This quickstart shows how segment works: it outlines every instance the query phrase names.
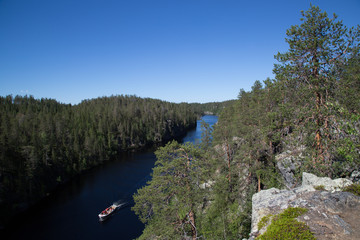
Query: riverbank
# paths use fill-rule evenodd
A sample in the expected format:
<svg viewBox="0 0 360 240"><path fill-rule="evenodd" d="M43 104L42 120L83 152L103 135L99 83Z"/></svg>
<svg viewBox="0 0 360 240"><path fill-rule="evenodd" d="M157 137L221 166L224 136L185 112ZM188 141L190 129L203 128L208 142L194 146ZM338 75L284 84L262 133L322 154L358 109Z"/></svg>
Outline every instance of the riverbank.
<svg viewBox="0 0 360 240"><path fill-rule="evenodd" d="M16 217L1 235L8 239L23 239L29 237L39 239L71 239L75 237L82 239L105 238L135 239L142 233L144 226L130 209L130 205L118 211L106 221L100 223L96 214L116 201L132 201L132 195L140 188L146 184L151 178L151 172L156 159L152 149L134 152L125 152L120 154L118 158L107 162L97 167L90 169L75 177L70 181L56 188L54 192L33 206L28 210ZM194 138L199 135L193 133L200 130L200 121L197 121L197 127L187 133L193 137L185 136L184 140L196 142Z"/></svg>
<svg viewBox="0 0 360 240"><path fill-rule="evenodd" d="M55 185L51 186L44 195L39 197L38 199L34 199L30 202L26 202L18 203L15 208L11 207L3 207L8 209L1 211L4 213L1 218L0 225L0 231L5 229L10 225L15 224L18 218L28 214L26 211L32 208L37 209L43 204L50 199L60 191L70 186L84 175L92 174L92 172L97 171L97 169L121 160L128 157L133 154L141 154L145 152L153 152L159 147L164 145L168 142L173 140L180 141L186 137L187 132L193 131L197 128L195 123L194 125L189 127L185 132L178 132L174 138L166 137L160 142L156 142L151 145L134 146L133 148L129 148L128 150L119 152L117 155L112 157L108 160L104 161L97 165L92 166L68 178L63 179L55 183Z"/></svg>
<svg viewBox="0 0 360 240"><path fill-rule="evenodd" d="M164 143L172 139L181 137L196 125L196 115L188 104L176 104L154 99L144 99L134 96L115 96L86 100L75 106L60 103L51 99L35 99L31 96L20 97L8 96L4 98L0 96L0 129L4 129L0 134L0 149L2 153L0 160L0 226L8 221L9 217L24 210L52 192L60 184L68 182L74 177L105 162L115 159L118 154L127 151L135 151Z"/></svg>

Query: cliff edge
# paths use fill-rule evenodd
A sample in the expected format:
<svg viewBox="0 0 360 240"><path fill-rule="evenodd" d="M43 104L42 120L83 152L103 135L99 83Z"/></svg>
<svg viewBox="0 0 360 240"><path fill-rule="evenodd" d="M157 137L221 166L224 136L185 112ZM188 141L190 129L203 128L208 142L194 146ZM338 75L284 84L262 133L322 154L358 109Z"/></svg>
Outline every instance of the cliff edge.
<svg viewBox="0 0 360 240"><path fill-rule="evenodd" d="M298 217L297 220L305 223L309 226L310 230L314 235L316 239L340 239L345 240L356 239L360 239L360 229L359 225L360 219L360 197L348 192L341 191L342 188L351 185L352 181L343 178L332 180L329 178L321 178L309 173L303 172L302 186L289 190L281 190L274 188L263 190L253 195L252 200L252 221L250 239L254 239L265 231L270 222L265 226L259 229L258 225L262 218L268 216L278 214L290 207L299 207L309 209L306 213Z"/></svg>

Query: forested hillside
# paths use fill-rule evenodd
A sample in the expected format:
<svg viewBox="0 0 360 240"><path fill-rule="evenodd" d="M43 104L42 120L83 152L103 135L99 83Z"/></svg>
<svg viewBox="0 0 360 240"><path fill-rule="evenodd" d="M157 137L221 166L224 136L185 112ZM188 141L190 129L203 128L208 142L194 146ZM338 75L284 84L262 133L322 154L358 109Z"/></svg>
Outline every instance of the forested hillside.
<svg viewBox="0 0 360 240"><path fill-rule="evenodd" d="M280 155L286 153L288 157L287 167L294 166L294 182L289 188L296 186L303 171L314 173L320 176L339 177L349 177L353 171L360 170L360 44L360 27L349 29L334 17L330 18L317 7L311 6L308 11L302 12L301 25L292 26L286 33L289 51L275 55L278 62L273 69L277 78L263 81L256 81L249 92L240 89L238 100L223 110L214 129L212 146L206 140L201 149L186 145L170 144L156 151L158 159L154 172L153 180L134 195L135 203L134 210L143 222L147 224L141 239L240 239L247 238L250 231L251 217L251 197L258 190L285 186L285 180L279 169ZM204 139L208 140L211 129L205 125Z"/></svg>
<svg viewBox="0 0 360 240"><path fill-rule="evenodd" d="M133 96L119 96L105 97L84 101L74 106L59 103L54 100L48 99L37 100L30 96L21 97L21 96L0 97L0 202L1 206L0 216L5 217L15 209L21 208L34 201L46 195L53 187L79 173L114 157L121 151L136 149L161 143L184 135L188 129L195 127L197 118L193 111L187 103L177 104L151 99L144 99Z"/></svg>
<svg viewBox="0 0 360 240"><path fill-rule="evenodd" d="M235 100L230 100L221 102L216 102L202 103L204 104L198 103L190 103L191 108L195 111L195 113L201 116L206 114L219 115L224 108L232 104Z"/></svg>

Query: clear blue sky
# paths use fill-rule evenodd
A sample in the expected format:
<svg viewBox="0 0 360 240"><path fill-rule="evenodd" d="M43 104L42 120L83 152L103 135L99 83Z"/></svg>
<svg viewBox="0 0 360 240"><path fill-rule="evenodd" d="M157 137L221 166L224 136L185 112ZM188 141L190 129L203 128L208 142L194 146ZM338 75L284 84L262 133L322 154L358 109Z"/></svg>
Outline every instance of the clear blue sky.
<svg viewBox="0 0 360 240"><path fill-rule="evenodd" d="M155 98L173 102L201 102L222 101L236 98L240 89L249 90L255 80L263 80L272 76L275 53L286 51L285 32L290 26L300 23L300 11L309 9L310 2L331 14L336 13L346 26L360 25L360 0L254 0L250 1L234 0L0 0L0 95L32 95L36 98L52 98L64 103L78 104L82 100L105 96L124 94Z"/></svg>

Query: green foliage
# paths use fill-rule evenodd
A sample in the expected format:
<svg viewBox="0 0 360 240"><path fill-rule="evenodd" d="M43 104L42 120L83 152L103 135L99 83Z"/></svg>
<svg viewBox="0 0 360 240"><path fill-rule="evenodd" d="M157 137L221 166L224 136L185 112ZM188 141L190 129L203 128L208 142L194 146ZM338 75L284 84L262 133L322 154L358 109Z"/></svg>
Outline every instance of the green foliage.
<svg viewBox="0 0 360 240"><path fill-rule="evenodd" d="M267 79L262 82L256 80L249 92L240 89L237 101L225 108L220 114L218 123L214 128L214 137L213 144L217 147L213 155L215 159L216 179L222 188L213 187L212 203L207 211L205 223L207 238L219 239L229 237L240 238L240 235L231 235L230 227L231 217L235 215L229 206L236 202L243 207L249 202L246 192L251 196L251 191L282 186L282 178L276 167L275 156L285 150L305 149L296 163L297 168L295 174L301 176L301 172L305 170L316 174L332 176L344 176L359 167L360 139L358 130L360 126L360 116L357 108L360 98L358 79L359 56L358 52L360 31L360 27L348 29L335 17L331 19L317 7L311 6L309 10L302 12L301 24L291 27L287 32L288 52L278 54L276 58L279 62L274 69L276 79ZM211 232L210 225L217 227Z"/></svg>
<svg viewBox="0 0 360 240"><path fill-rule="evenodd" d="M216 183L211 192L211 202L205 210L205 213L200 220L203 236L207 239L241 239L248 236L251 226L251 196L254 191L251 189L247 189L249 192L245 200L238 196L234 199L233 194L230 190L227 178L224 176L219 176L216 181Z"/></svg>
<svg viewBox="0 0 360 240"><path fill-rule="evenodd" d="M280 213L279 217L282 218L296 218L300 216L308 211L306 208L301 208L297 207L293 208L291 207L286 209L281 213Z"/></svg>
<svg viewBox="0 0 360 240"><path fill-rule="evenodd" d="M60 183L61 183L61 176L58 176L56 179L57 182Z"/></svg>
<svg viewBox="0 0 360 240"><path fill-rule="evenodd" d="M209 239L240 239L248 236L251 225L251 196L257 190L282 186L282 181L276 166L275 155L293 146L306 146L304 157L297 163L301 170L332 176L345 176L360 166L360 139L359 134L360 122L359 45L360 27L348 29L335 17L331 19L317 7L311 6L309 10L302 13L301 25L292 26L286 33L290 51L277 54L276 59L280 62L273 68L277 78L255 81L250 92L240 90L238 99L221 103L196 104L175 104L153 99L143 99L133 96L113 96L84 101L76 106L61 104L53 100L45 99L37 100L32 97L0 97L0 199L4 200L0 209L8 208L10 198L20 201L36 199L60 182L64 181L77 174L112 158L119 152L161 143L180 136L188 129L195 126L196 118L206 111L220 114L218 123L213 129L203 123L202 150L189 144L183 145L173 142L156 151L157 159L152 180L134 196L135 204L133 209L146 226L141 239L157 238L164 239L204 238ZM314 239L306 225L295 220L304 210L291 208L276 216L271 216L272 222L262 239ZM210 180L214 182L211 188L201 189L199 185ZM259 224L259 228L269 220L265 217Z"/></svg>
<svg viewBox="0 0 360 240"><path fill-rule="evenodd" d="M148 234L154 234L160 238L182 238L188 236L197 237L199 233L196 219L198 214L197 207L202 201L201 194L201 190L197 183L203 180L199 170L202 166L203 161L200 149L188 143L182 145L174 141L163 147L159 148L156 152L157 161L153 170L152 180L144 187L138 190L134 197L135 204L132 209L139 217L141 221L147 224L146 227L154 230Z"/></svg>
<svg viewBox="0 0 360 240"><path fill-rule="evenodd" d="M299 239L300 240L305 240L316 239L310 231L308 226L305 223L297 221L298 220L294 219L303 214L309 210L302 208L288 208L281 213L272 217L272 222L268 227L265 233L256 238L262 240L268 240L266 239L272 240L276 239L287 240ZM269 220L267 216L264 222Z"/></svg>
<svg viewBox="0 0 360 240"><path fill-rule="evenodd" d="M50 99L35 99L31 96L0 97L0 183L1 187L0 194L1 204L14 207L19 203L25 202L30 203L42 197L56 186L83 171L115 157L120 152L159 144L181 136L196 124L196 115L187 103L175 104L153 99L144 99L133 96L115 96L86 100L75 106L60 103ZM9 214L0 214L0 222Z"/></svg>
<svg viewBox="0 0 360 240"><path fill-rule="evenodd" d="M201 148L205 150L210 148L212 141L212 133L213 129L209 124L204 121L201 121Z"/></svg>
<svg viewBox="0 0 360 240"><path fill-rule="evenodd" d="M355 184L352 184L343 188L342 191L353 193L355 195L360 196L360 184L353 183Z"/></svg>
<svg viewBox="0 0 360 240"><path fill-rule="evenodd" d="M189 104L191 108L198 116L199 117L208 114L219 115L224 108L232 104L235 100L227 100L229 101L217 102L212 102L200 104L201 103L191 103Z"/></svg>
<svg viewBox="0 0 360 240"><path fill-rule="evenodd" d="M314 187L316 191L317 190L320 191L324 191L325 190L325 186L323 185L318 185Z"/></svg>
<svg viewBox="0 0 360 240"><path fill-rule="evenodd" d="M360 56L359 49L355 49L355 56L348 61L343 68L343 69L339 83L339 90L337 93L337 98L341 104L344 107L351 112L355 112L360 113L360 98L357 97L360 90Z"/></svg>
<svg viewBox="0 0 360 240"><path fill-rule="evenodd" d="M257 177L261 179L261 184L262 182L263 189L278 188L282 188L283 186L281 176L277 170L274 165L270 165L272 166L267 166L263 167L260 169L256 170L256 173Z"/></svg>
<svg viewBox="0 0 360 240"><path fill-rule="evenodd" d="M175 183L164 182L155 186L156 178L149 183L149 187L139 192L136 208L141 219L148 223L142 238L182 238L193 233L193 229L187 224L179 225L181 219L186 219L191 209L195 209L197 236L206 239L242 239L248 236L251 225L251 196L258 190L274 187L282 187L282 178L277 169L276 155L286 150L303 149L296 165L295 175L299 177L304 170L322 175L335 176L344 176L359 166L360 139L358 130L360 126L359 103L360 90L358 78L359 56L358 52L360 31L360 27L348 29L335 17L331 19L317 7L311 6L309 10L302 12L301 24L291 27L287 32L288 52L277 54L276 59L280 62L273 68L277 78L263 81L255 81L250 91L240 90L237 101L231 101L221 111L218 122L213 131L203 124L203 140L198 169L204 183L209 180L214 181L210 189L198 189L194 182L192 190L196 197L184 194L183 203L176 197L167 204L153 196L161 196L158 190L163 189L181 192L184 186L177 187ZM258 239L315 239L307 226L295 219L307 210L299 208L291 208L275 216L267 216L260 221L259 228L264 227L271 218L272 222L267 232ZM193 103L194 108L199 115L205 110L198 105ZM172 165L170 174L180 166ZM173 160L177 153L168 158ZM189 202L195 204L189 208ZM167 149L171 152L176 149ZM163 177L167 176L164 170Z"/></svg>
<svg viewBox="0 0 360 240"><path fill-rule="evenodd" d="M341 141L342 136L338 135L339 131L335 130L339 128L339 113L336 108L328 107L338 102L347 103L351 101L357 102L356 92L359 91L356 81L354 66L358 66L358 56L360 27L347 29L341 22L336 20L337 15L330 19L326 12L322 12L319 7L311 6L309 10L302 12L301 25L296 25L287 30L287 36L286 41L289 45L289 52L279 53L274 57L281 63L275 65L274 72L280 85L284 86L284 100L294 107L291 113L293 122L306 131L304 141L312 158L312 168L318 169L322 175L333 175L334 151L334 146ZM350 149L342 147L337 151L346 158L351 157L347 153ZM350 86L354 86L351 91L345 90ZM348 93L345 101L340 98ZM353 110L355 106L351 105L349 109Z"/></svg>
<svg viewBox="0 0 360 240"><path fill-rule="evenodd" d="M269 223L269 221L273 215L271 214L269 214L263 217L262 218L259 222L258 225L258 230L260 230L264 227Z"/></svg>

